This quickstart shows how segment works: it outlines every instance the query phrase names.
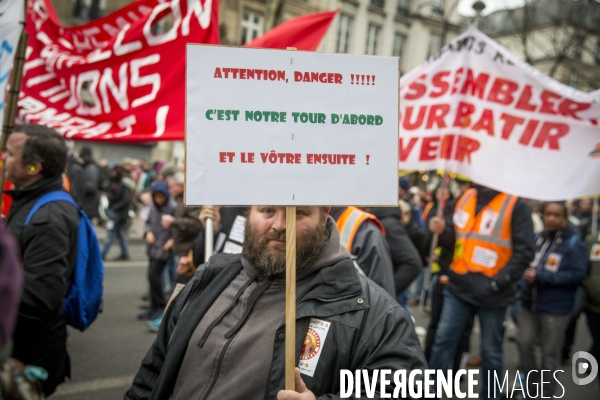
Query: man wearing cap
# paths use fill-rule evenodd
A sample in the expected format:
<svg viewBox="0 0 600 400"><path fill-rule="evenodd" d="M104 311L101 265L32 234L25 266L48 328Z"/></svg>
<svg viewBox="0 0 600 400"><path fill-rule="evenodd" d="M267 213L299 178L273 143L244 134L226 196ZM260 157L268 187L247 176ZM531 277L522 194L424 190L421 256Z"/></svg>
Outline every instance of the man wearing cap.
<svg viewBox="0 0 600 400"><path fill-rule="evenodd" d="M328 216L329 209L324 207L297 206L296 228L297 242L296 256L297 280L296 334L294 338L285 338L285 324L286 206L252 206L247 213L242 255L218 254L199 267L194 277L178 295L166 312L156 340L144 359L131 387L124 396L125 400L144 399L166 399L175 400L195 398L302 399L332 398L339 394L341 370L406 370L407 376L412 370L426 368L420 344L409 316L384 290L356 272L349 254L340 244L339 232L333 219ZM294 340L297 365L295 390L284 390L284 376L285 342ZM374 388L378 397L381 384L378 374Z"/></svg>

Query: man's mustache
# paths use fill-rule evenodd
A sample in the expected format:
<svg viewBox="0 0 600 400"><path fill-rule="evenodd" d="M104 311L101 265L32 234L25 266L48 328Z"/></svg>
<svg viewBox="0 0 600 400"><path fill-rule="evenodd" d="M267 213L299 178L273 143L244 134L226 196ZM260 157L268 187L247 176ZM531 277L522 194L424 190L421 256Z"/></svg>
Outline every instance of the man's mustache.
<svg viewBox="0 0 600 400"><path fill-rule="evenodd" d="M286 241L286 233L284 229L283 231L279 232L269 232L264 236L264 240L267 241L271 240Z"/></svg>

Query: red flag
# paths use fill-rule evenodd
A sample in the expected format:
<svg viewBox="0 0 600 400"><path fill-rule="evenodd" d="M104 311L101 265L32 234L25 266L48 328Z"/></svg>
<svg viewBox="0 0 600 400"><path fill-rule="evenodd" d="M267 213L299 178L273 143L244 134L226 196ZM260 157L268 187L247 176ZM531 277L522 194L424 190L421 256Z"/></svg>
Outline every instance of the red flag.
<svg viewBox="0 0 600 400"><path fill-rule="evenodd" d="M144 0L137 1L105 17L81 26L70 28L61 26L50 0L28 0L27 28L29 39L18 113L18 121L43 124L52 127L69 139L100 140L130 142L153 142L161 140L183 140L185 126L185 55L187 42L219 44L218 14L219 0L186 0L176 1ZM155 25L168 14L172 16L173 26L165 32L159 32Z"/></svg>
<svg viewBox="0 0 600 400"><path fill-rule="evenodd" d="M311 51L315 51L333 20L338 11L337 9L332 11L317 12L300 16L290 19L279 25L263 35L246 44L247 47L286 49L288 47L294 47L298 50Z"/></svg>

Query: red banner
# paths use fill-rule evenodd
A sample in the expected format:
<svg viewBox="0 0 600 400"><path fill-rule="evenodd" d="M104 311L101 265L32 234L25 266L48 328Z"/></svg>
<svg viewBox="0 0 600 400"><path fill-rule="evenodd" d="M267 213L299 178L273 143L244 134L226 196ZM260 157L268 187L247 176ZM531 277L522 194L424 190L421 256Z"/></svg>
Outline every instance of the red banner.
<svg viewBox="0 0 600 400"><path fill-rule="evenodd" d="M68 28L61 26L50 0L29 0L26 27L29 37L18 115L19 122L38 123L52 127L69 139L100 140L127 142L143 142L165 140L182 140L184 135L185 103L185 43L219 44L218 13L219 0L175 0L167 2L156 0L139 0L108 16L78 27ZM173 23L168 31L160 33L158 29L169 14Z"/></svg>

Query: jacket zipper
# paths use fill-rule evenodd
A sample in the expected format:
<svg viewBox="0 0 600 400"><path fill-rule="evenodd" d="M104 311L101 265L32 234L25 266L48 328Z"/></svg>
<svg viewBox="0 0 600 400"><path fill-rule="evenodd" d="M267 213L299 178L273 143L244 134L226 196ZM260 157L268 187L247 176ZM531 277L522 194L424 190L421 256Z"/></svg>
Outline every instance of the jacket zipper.
<svg viewBox="0 0 600 400"><path fill-rule="evenodd" d="M242 329L245 323L235 332L235 334L230 337L225 344L221 352L216 368L216 373L206 393L202 398L202 400L206 400L210 395L213 389L217 382L225 355L227 350L229 346L233 340ZM253 289L249 295L251 296L253 291L257 290L258 286Z"/></svg>
<svg viewBox="0 0 600 400"><path fill-rule="evenodd" d="M235 336L234 334L226 343L220 355L217 365L216 369L216 373L205 395L206 396L203 396L202 400L206 400L208 398L217 382L220 371L225 354L230 344L237 335L237 332Z"/></svg>

